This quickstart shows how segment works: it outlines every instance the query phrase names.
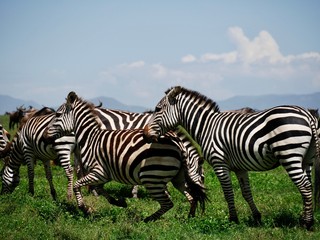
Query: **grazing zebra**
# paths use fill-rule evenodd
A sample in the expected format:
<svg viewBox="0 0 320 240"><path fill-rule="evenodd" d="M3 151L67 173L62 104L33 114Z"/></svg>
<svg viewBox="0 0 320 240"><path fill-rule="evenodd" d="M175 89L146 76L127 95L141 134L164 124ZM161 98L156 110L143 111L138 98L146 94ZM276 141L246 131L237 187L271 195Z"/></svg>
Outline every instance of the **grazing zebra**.
<svg viewBox="0 0 320 240"><path fill-rule="evenodd" d="M261 215L254 203L249 183L248 171L265 171L282 165L295 185L299 190L302 196L304 207L302 218L303 225L310 229L314 221L313 217L312 198L311 169L315 157L315 166L315 199L319 202L319 159L319 131L318 120L311 115L308 111L296 106L281 106L250 114L242 114L231 112L220 112L216 103L195 91L191 91L181 87L175 87L166 91L166 96L157 104L153 118L144 129L144 134L149 140L153 141L180 123L202 147L204 157L212 166L222 186L225 198L228 204L230 221L238 222L238 217L236 212L230 175L230 171L234 171L239 181L243 196L250 206L254 219L259 223L261 219Z"/></svg>
<svg viewBox="0 0 320 240"><path fill-rule="evenodd" d="M49 142L42 137L44 131L47 125L51 122L55 115L55 112L48 113L47 108L43 108L36 113L22 126L20 128L13 140L9 156L9 160L4 166L2 178L2 188L1 193L11 193L19 183L19 169L22 164L26 164L28 168L29 187L29 191L33 196L34 192L34 166L36 159L41 159L43 162L47 179L49 183L52 197L56 200L56 192L52 180L52 176L50 164L50 160L59 158L60 162L66 173L68 180L68 199L70 199L72 195L73 177L72 168L70 164L70 154L73 150L75 141L73 136L67 136L55 140L55 142Z"/></svg>
<svg viewBox="0 0 320 240"><path fill-rule="evenodd" d="M103 124L107 130L113 130L134 129L143 128L150 120L153 115L153 112L138 113L116 110L108 109L97 107L94 110L97 115L101 120ZM202 166L203 160L199 155L198 151L194 145L189 139L182 131L176 130L175 132L179 138L180 138L184 145L187 150L190 166L194 171L198 171L199 175L192 175L195 177L199 177L201 178L192 180L203 186L204 179ZM135 186L132 191L133 197L137 197L137 186Z"/></svg>
<svg viewBox="0 0 320 240"><path fill-rule="evenodd" d="M173 204L166 190L166 184L170 181L173 183L174 187L187 196L191 206L189 216L195 216L196 204L199 201L204 210L204 202L207 198L203 188L199 185L192 181L191 174L199 174L196 172L191 172L187 164L186 159L187 155L185 151L180 150L184 148L180 139L173 134L167 134L166 137L161 138L158 143L150 144L146 143L144 138L142 129L128 130L117 130L113 131L102 129L103 125L95 113L93 105L77 97L74 92L70 92L67 98L67 103L61 106L65 110L61 112L57 112L55 120L49 125L46 132L46 136L51 138L60 137L67 133L74 132L77 143L80 147L80 151L82 164L86 171L87 175L76 181L73 188L75 193L79 208L87 214L91 213L91 209L85 205L79 188L86 185L100 185L112 180L131 185L143 185L154 200L158 201L160 205L160 209L145 219L145 222L157 220L166 212L172 208Z"/></svg>
<svg viewBox="0 0 320 240"><path fill-rule="evenodd" d="M3 128L2 124L0 124L0 157L4 157L7 153L10 147L10 144L7 136L8 132Z"/></svg>

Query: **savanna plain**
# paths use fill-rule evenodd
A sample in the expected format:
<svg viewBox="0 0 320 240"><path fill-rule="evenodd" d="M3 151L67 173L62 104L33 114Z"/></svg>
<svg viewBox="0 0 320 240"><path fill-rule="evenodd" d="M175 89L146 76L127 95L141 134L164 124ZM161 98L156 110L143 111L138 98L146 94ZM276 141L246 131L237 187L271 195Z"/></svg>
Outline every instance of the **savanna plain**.
<svg viewBox="0 0 320 240"><path fill-rule="evenodd" d="M120 208L109 204L102 196L96 197L83 188L84 199L87 204L94 208L94 213L90 216L86 216L77 209L75 198L67 202L67 180L64 172L61 167L53 165L52 168L54 184L58 195L58 201L52 201L42 162L38 160L35 169L35 196L28 195L28 182L26 165L20 168L20 174L21 180L19 185L11 195L0 195L0 239L128 239L215 239L315 239L320 239L320 210L315 211L315 223L313 231L307 231L299 225L299 218L302 211L302 199L297 189L281 167L271 171L250 173L251 187L255 201L262 215L262 225L255 225L251 217L250 209L242 196L238 182L233 173L233 186L235 194L236 207L238 211L240 223L236 224L228 222L228 211L221 187L211 167L206 163L204 164L205 174L205 183L210 201L206 203L206 209L204 213L198 210L195 218L188 218L189 204L183 195L169 184L168 189L171 195L174 207L156 222L144 223L143 219L158 209L158 203L150 199L143 187L139 188L138 199L130 198L130 187L113 182L107 183L104 188L115 197L127 197L128 208ZM8 131L8 116L0 116L0 121ZM0 168L2 169L4 160L0 160ZM12 137L16 131L10 131Z"/></svg>

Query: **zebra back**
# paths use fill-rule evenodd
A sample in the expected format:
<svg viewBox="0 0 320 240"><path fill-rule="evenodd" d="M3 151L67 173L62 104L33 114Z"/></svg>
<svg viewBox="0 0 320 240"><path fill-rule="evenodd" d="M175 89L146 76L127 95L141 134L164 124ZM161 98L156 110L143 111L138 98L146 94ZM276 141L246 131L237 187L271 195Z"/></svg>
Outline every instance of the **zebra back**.
<svg viewBox="0 0 320 240"><path fill-rule="evenodd" d="M124 129L132 129L143 128L146 124L151 118L153 114L147 113L142 114L140 113L136 113L125 111L116 110L101 108L103 107L96 107L94 110L103 123L106 128L107 129L111 130Z"/></svg>

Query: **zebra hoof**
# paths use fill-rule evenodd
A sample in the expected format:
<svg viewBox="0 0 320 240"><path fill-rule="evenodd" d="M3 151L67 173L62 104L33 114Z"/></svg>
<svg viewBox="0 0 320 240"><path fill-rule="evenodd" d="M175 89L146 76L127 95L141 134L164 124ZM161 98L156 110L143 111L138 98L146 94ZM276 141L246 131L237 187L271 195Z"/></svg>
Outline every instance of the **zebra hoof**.
<svg viewBox="0 0 320 240"><path fill-rule="evenodd" d="M239 224L239 220L238 217L229 217L229 221L232 222L237 223L235 224Z"/></svg>
<svg viewBox="0 0 320 240"><path fill-rule="evenodd" d="M145 224L146 223L158 220L154 218L155 217L150 216L144 219Z"/></svg>
<svg viewBox="0 0 320 240"><path fill-rule="evenodd" d="M84 206L79 206L79 207L86 216L90 216L93 212L93 209L90 207L83 205Z"/></svg>
<svg viewBox="0 0 320 240"><path fill-rule="evenodd" d="M124 198L119 198L117 204L117 206L125 208L127 207L126 199Z"/></svg>
<svg viewBox="0 0 320 240"><path fill-rule="evenodd" d="M309 221L306 220L302 218L300 220L300 225L304 228L305 228L309 231L313 231L314 219L313 219Z"/></svg>
<svg viewBox="0 0 320 240"><path fill-rule="evenodd" d="M51 195L54 201L57 201L57 195L55 191L53 191L52 190Z"/></svg>
<svg viewBox="0 0 320 240"><path fill-rule="evenodd" d="M255 224L259 226L260 225L262 225L261 215L262 214L258 213L253 215L254 223Z"/></svg>
<svg viewBox="0 0 320 240"><path fill-rule="evenodd" d="M109 200L108 198L109 203L116 206L126 208L127 206L126 199L124 198L120 198L117 200L112 197L111 196Z"/></svg>
<svg viewBox="0 0 320 240"><path fill-rule="evenodd" d="M30 188L29 193L31 196L34 196L34 190L31 190Z"/></svg>

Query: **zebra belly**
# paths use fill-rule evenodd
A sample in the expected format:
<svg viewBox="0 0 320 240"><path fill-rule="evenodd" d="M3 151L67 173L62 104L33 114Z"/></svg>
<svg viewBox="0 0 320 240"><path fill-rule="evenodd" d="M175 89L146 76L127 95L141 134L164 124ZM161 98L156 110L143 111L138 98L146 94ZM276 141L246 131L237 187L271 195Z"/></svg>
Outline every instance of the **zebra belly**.
<svg viewBox="0 0 320 240"><path fill-rule="evenodd" d="M149 183L166 183L170 181L177 175L180 170L181 166L181 162L178 159L174 158L167 156L169 157L152 157L147 159L142 162L141 167L139 173L139 177L140 181L144 184Z"/></svg>
<svg viewBox="0 0 320 240"><path fill-rule="evenodd" d="M244 152L239 149L237 150L238 154L234 154L232 155L228 154L227 159L224 161L229 162L230 162L231 170L235 170L258 171L264 171L273 169L279 166L279 161L274 155L270 148L271 147L266 144L261 145L258 145L250 150L247 147Z"/></svg>
<svg viewBox="0 0 320 240"><path fill-rule="evenodd" d="M152 157L149 157L133 164L128 164L126 167L122 166L117 169L112 171L111 175L111 179L120 183L131 185L142 185L148 183L166 183L172 180L178 173L181 167L181 163L178 159L170 157L161 157L156 156Z"/></svg>

